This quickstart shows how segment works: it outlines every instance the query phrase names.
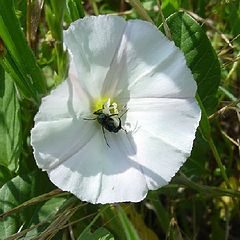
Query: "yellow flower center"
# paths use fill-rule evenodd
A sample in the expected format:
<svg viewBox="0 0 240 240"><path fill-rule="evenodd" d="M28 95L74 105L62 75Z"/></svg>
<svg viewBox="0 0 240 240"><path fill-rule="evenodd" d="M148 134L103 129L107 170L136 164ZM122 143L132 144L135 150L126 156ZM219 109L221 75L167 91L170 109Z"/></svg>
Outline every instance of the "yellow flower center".
<svg viewBox="0 0 240 240"><path fill-rule="evenodd" d="M106 97L104 98L98 99L93 102L92 107L92 112L94 112L98 110L103 108L104 103L108 101L108 98Z"/></svg>
<svg viewBox="0 0 240 240"><path fill-rule="evenodd" d="M108 115L117 114L118 114L118 107L117 103L116 103L112 101L110 100L112 99L105 97L107 98L104 98L96 100L92 106L92 111L95 112L99 110L102 110L102 112Z"/></svg>

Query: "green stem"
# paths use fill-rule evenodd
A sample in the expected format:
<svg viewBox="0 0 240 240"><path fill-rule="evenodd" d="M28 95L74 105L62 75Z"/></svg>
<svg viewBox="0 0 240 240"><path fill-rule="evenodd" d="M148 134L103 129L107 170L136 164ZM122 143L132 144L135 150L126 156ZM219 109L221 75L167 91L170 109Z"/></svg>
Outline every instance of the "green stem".
<svg viewBox="0 0 240 240"><path fill-rule="evenodd" d="M224 165L222 163L220 156L214 143L211 137L209 137L208 140L209 145L212 151L219 168L220 168L221 173L225 181L227 187L231 189L231 186L228 178L225 171Z"/></svg>
<svg viewBox="0 0 240 240"><path fill-rule="evenodd" d="M159 12L161 16L163 25L164 31L168 39L172 41L172 37L171 32L168 26L163 13L161 7L162 3L161 0L157 0L157 4L159 9Z"/></svg>
<svg viewBox="0 0 240 240"><path fill-rule="evenodd" d="M91 4L95 15L99 15L99 11L95 0L90 0L90 2Z"/></svg>
<svg viewBox="0 0 240 240"><path fill-rule="evenodd" d="M150 17L147 12L144 8L140 0L129 0L130 5L133 7L142 19L150 22L153 23L152 19Z"/></svg>
<svg viewBox="0 0 240 240"><path fill-rule="evenodd" d="M196 98L201 109L202 113L200 124L200 130L204 138L208 143L213 153L214 157L215 158L219 168L220 168L221 174L225 181L227 187L231 189L231 186L229 182L228 178L226 174L225 169L221 161L221 159L218 152L216 147L212 139L210 122L209 121L206 111L198 94L197 93Z"/></svg>
<svg viewBox="0 0 240 240"><path fill-rule="evenodd" d="M27 0L27 23L26 21L27 29L27 33L26 31L27 39L28 43L31 48L31 0Z"/></svg>

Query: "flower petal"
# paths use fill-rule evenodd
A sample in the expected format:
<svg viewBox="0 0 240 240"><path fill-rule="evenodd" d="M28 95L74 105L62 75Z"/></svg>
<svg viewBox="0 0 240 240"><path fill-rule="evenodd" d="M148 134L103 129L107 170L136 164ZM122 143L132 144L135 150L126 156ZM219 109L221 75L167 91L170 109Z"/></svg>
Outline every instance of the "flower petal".
<svg viewBox="0 0 240 240"><path fill-rule="evenodd" d="M130 158L135 155L135 150L131 145L131 143L124 131L120 132L117 134L106 132L106 138L110 146L109 148L104 139L103 133L99 130L95 134L88 144L87 144L76 154L71 157L66 161L54 168L48 170L48 173L52 182L62 189L71 192L84 201L95 203L109 203L129 201L136 202L141 200L147 195L147 189L145 177L143 176L139 165Z"/></svg>
<svg viewBox="0 0 240 240"><path fill-rule="evenodd" d="M189 156L191 152L193 141L195 137L195 132L200 119L200 110L194 98L184 99L174 99L147 98L143 99L131 99L128 104L128 111L126 121L126 125L131 125L133 138L137 148L137 153L136 160L140 165L146 178L148 187L150 189L156 189L170 181L183 163Z"/></svg>
<svg viewBox="0 0 240 240"><path fill-rule="evenodd" d="M118 47L121 40L126 23L124 19L116 16L93 16L89 17L86 17L71 24L67 31L64 32L64 41L73 59L75 65L78 72L79 80L84 89L93 97L100 98L100 92L102 85Z"/></svg>
<svg viewBox="0 0 240 240"><path fill-rule="evenodd" d="M73 155L77 153L80 149L84 147L93 136L96 130L96 125L95 121L87 123L87 121L80 119L74 119L69 118L56 121L51 121L37 122L32 130L31 135L31 143L34 149L34 155L38 166L44 170L47 170L61 164Z"/></svg>
<svg viewBox="0 0 240 240"><path fill-rule="evenodd" d="M103 89L103 95L115 95L115 98L144 97L174 97L178 98L187 97L194 97L196 89L196 84L189 69L187 68L185 59L183 53L170 41L153 25L150 23L139 20L133 20L127 22L120 46L113 60L105 81Z"/></svg>
<svg viewBox="0 0 240 240"><path fill-rule="evenodd" d="M69 78L62 83L55 89L51 93L49 96L43 98L39 111L35 117L35 125L31 132L31 143L34 149L34 155L39 167L45 170L62 162L77 151L80 148L89 141L95 131L96 126L96 122L83 120L87 113L89 113L90 104L86 94L74 77L69 74Z"/></svg>
<svg viewBox="0 0 240 240"><path fill-rule="evenodd" d="M166 184L177 171L190 154L196 129L200 119L200 110L194 98L196 89L196 85L182 53L172 42L168 41L158 29L149 23L137 20L127 22L122 18L114 16L85 17L73 23L64 34L64 39L71 56L69 75L68 79L43 99L40 109L35 118L35 125L31 134L31 141L38 166L47 171L52 182L62 189L71 192L81 199L94 203L109 203L129 201L136 202L141 200L146 196L148 189L155 189ZM88 115L92 110L93 101L101 99L109 98L120 107L127 105L127 111L116 124L122 123L125 128L131 128L127 134L122 129L116 133L107 132L97 121L83 120L92 117Z"/></svg>
<svg viewBox="0 0 240 240"><path fill-rule="evenodd" d="M182 99L160 98L146 98L142 99L131 99L128 104L128 109L126 122L131 124L132 129L140 129L142 128L148 132L152 135L160 138L167 143L173 146L182 151L189 153L192 148L192 143L195 137L195 132L199 122L201 114L200 113L200 109L196 102L195 98Z"/></svg>
<svg viewBox="0 0 240 240"><path fill-rule="evenodd" d="M80 116L80 114L89 113L90 103L88 98L84 90L80 86L78 82L74 77L70 74L69 78L59 85L56 89L52 90L51 94L43 98L41 105L37 114L35 117L35 122L44 121L54 121L67 118L76 118Z"/></svg>
<svg viewBox="0 0 240 240"><path fill-rule="evenodd" d="M173 146L165 142L160 138L151 134L143 129L141 129L135 133L133 137L136 145L138 146L137 156L136 157L136 161L140 167L145 178L146 183L149 190L154 190L159 188L167 184L176 173L185 161L189 156L191 154L180 150Z"/></svg>

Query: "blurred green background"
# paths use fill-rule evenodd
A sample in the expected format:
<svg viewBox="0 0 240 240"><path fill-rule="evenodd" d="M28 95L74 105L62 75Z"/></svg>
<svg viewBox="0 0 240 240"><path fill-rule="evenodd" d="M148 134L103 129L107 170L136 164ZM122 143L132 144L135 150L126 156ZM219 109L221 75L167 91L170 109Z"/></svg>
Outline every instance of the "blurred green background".
<svg viewBox="0 0 240 240"><path fill-rule="evenodd" d="M0 187L0 239L59 239L96 240L125 239L129 240L142 239L150 240L165 239L211 239L215 240L228 239L236 240L240 238L240 213L239 209L240 187L240 149L239 145L240 127L240 70L239 66L240 46L240 0L164 0L160 1L118 0L91 0L87 1L69 0L0 0ZM150 192L143 202L135 204L92 205L80 201L70 194L57 189L51 183L45 174L36 167L29 141L30 131L33 125L33 119L41 102L41 98L67 77L68 58L63 46L63 30L68 28L71 22L88 15L98 15L100 14L114 14L130 19L140 18L153 23L170 38L184 52L189 66L198 84L197 99L202 109L202 118L191 156L173 179L170 184L156 191Z"/></svg>

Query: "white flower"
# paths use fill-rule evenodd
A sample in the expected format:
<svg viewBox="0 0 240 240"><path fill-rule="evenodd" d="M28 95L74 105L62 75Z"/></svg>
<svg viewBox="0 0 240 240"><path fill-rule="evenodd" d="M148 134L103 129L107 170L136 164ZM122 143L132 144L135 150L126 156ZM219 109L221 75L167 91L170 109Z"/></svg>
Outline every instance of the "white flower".
<svg viewBox="0 0 240 240"><path fill-rule="evenodd" d="M149 190L153 190L167 184L190 155L195 134L200 118L200 110L195 100L196 84L190 71L187 66L183 53L154 26L147 22L139 20L131 20L126 22L123 18L115 16L99 16L97 17L86 17L73 23L64 34L64 40L71 57L69 73L68 78L47 96L43 100L35 119L35 125L31 133L31 141L38 166L47 172L52 182L63 190L69 191L82 200L94 203L108 203L129 201L136 202L141 201L146 195ZM109 132L108 128L117 132Z"/></svg>

